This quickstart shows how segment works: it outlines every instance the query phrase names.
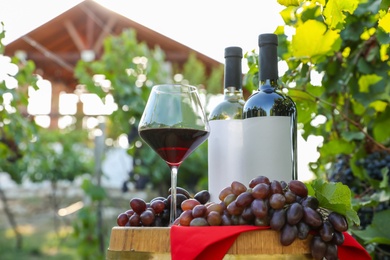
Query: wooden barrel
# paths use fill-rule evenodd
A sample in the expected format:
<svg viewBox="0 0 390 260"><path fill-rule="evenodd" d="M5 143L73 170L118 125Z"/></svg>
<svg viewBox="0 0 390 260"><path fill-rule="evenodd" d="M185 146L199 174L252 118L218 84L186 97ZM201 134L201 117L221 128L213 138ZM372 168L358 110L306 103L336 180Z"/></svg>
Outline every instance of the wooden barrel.
<svg viewBox="0 0 390 260"><path fill-rule="evenodd" d="M170 252L170 228L150 227L114 227L112 229L109 246L106 258L108 260L119 260L130 259L134 260L155 259L163 260L167 259L171 259ZM279 233L271 230L254 231L241 233L238 237L225 256L224 260L234 260L243 259L247 260L256 259L271 259L292 260L311 259L309 247L309 239L303 240L296 239L290 246L282 246L279 240Z"/></svg>

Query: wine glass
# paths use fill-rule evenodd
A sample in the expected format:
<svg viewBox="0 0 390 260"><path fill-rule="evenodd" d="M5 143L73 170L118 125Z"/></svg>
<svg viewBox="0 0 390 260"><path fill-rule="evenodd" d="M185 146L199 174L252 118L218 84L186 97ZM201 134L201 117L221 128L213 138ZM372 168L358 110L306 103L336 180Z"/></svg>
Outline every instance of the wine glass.
<svg viewBox="0 0 390 260"><path fill-rule="evenodd" d="M139 135L167 164L170 168L171 172L171 193L170 216L170 225L176 220L176 190L178 169L184 160L201 144L206 140L209 135L209 127L207 119L199 98L197 88L193 86L180 84L165 84L153 86L138 127Z"/></svg>

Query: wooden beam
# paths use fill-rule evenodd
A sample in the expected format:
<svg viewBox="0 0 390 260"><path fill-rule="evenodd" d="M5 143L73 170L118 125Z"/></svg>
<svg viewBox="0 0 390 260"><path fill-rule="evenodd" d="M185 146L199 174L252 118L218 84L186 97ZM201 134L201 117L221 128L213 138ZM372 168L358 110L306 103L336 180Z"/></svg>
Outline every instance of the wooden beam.
<svg viewBox="0 0 390 260"><path fill-rule="evenodd" d="M59 52L54 55L58 56L56 57L71 65L75 64L81 58L80 56L80 52L76 51L67 51L65 52ZM48 59L51 59L41 52L37 51L33 50L35 51L27 51L28 59L30 59L37 63L43 63L47 62Z"/></svg>
<svg viewBox="0 0 390 260"><path fill-rule="evenodd" d="M104 39L109 35L112 29L116 23L117 19L113 16L111 16L108 21L105 25L94 45L93 49L95 53L98 53L101 48L103 44Z"/></svg>
<svg viewBox="0 0 390 260"><path fill-rule="evenodd" d="M75 44L79 51L81 52L81 51L86 49L85 45L82 39L78 33L76 29L73 24L68 20L67 19L64 23L65 27L67 30L72 40Z"/></svg>
<svg viewBox="0 0 390 260"><path fill-rule="evenodd" d="M92 20L90 16L87 16L86 29L87 42L86 46L88 49L92 49L93 44L94 40L94 30L95 24L93 20Z"/></svg>
<svg viewBox="0 0 390 260"><path fill-rule="evenodd" d="M44 46L37 42L33 39L26 35L21 38L28 43L30 45L35 48L43 54L43 55L52 60L65 69L71 72L75 71L74 70L73 66L68 63L62 59L54 53L49 50Z"/></svg>
<svg viewBox="0 0 390 260"><path fill-rule="evenodd" d="M108 35L112 35L112 29L115 24L117 20L116 16L115 15L111 15L107 22L103 21L102 19L89 9L83 6L81 6L81 8L89 18L93 20L102 30L99 36L94 45L93 50L97 54L102 46L104 38Z"/></svg>

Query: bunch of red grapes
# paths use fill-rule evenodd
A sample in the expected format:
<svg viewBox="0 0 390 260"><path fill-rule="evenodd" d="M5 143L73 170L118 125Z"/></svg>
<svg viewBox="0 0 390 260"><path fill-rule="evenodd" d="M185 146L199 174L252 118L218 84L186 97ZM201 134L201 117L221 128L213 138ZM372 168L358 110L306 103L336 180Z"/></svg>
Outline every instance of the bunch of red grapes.
<svg viewBox="0 0 390 260"><path fill-rule="evenodd" d="M119 214L117 218L117 224L120 226L144 226L169 227L170 214L171 196L171 195L165 197L157 197L153 199L147 203L143 199L139 198L134 198L130 200L130 209L125 212ZM204 190L197 193L192 197L189 192L184 189L180 187L177 187L177 204L176 215L179 216L182 214L181 204L185 201L190 199L198 201L198 203L206 204L210 200L210 195L208 191ZM170 189L167 193L170 194Z"/></svg>
<svg viewBox="0 0 390 260"><path fill-rule="evenodd" d="M288 246L296 239L305 239L311 236L310 250L314 259L323 259L324 257L328 260L337 259L337 246L344 242L343 232L348 230L346 218L342 215L320 207L318 199L312 196L308 196L307 186L301 181L293 180L288 183L281 181L271 180L263 175L251 180L248 186L236 181L221 191L219 195L220 202L209 202L210 194L204 190L191 197L187 191L181 188L178 189L178 206L177 210L178 216L174 224L184 226L219 226L242 225L268 226L273 230L280 232L280 241L282 245ZM141 199L135 198L130 201L131 209L119 215L117 220L118 226L169 226L169 215L170 195L166 198L158 197L147 203Z"/></svg>

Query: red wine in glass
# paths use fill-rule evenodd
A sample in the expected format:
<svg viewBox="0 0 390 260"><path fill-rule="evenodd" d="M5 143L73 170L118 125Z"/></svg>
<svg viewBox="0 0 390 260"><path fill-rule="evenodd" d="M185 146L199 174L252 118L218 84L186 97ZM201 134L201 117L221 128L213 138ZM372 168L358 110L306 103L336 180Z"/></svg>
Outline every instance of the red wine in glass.
<svg viewBox="0 0 390 260"><path fill-rule="evenodd" d="M176 218L176 190L178 169L183 161L202 143L206 140L209 134L209 125L198 95L197 88L193 86L178 84L165 84L154 86L150 94L138 127L138 130L141 137L167 164L171 171L171 193L170 222L172 225Z"/></svg>
<svg viewBox="0 0 390 260"><path fill-rule="evenodd" d="M191 154L193 150L206 140L210 132L202 130L183 128L152 128L150 129L141 130L139 133L142 139L146 141L151 148L164 160L171 166L178 166Z"/></svg>

